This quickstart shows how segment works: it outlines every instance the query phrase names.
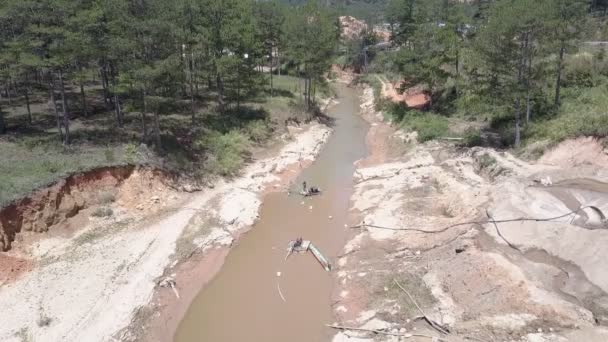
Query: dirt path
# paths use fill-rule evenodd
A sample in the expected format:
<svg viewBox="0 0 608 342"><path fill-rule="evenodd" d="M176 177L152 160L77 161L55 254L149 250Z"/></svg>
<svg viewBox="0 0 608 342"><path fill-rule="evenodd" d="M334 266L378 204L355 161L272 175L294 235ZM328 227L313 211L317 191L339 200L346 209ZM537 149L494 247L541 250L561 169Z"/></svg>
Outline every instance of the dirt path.
<svg viewBox="0 0 608 342"><path fill-rule="evenodd" d="M274 157L258 161L248 167L241 178L228 182L218 182L213 188L179 199L172 200L177 194L164 193L152 197L153 203L172 203L154 217L137 220L122 208L119 201L113 205L115 216L104 219L94 219L74 235L43 240L24 256L34 260L34 268L15 281L0 288L0 306L7 308L0 313L0 319L3 323L0 329L0 341L104 341L129 339L133 331L125 328L129 325L139 308L146 307L155 292L172 291L168 289L158 290L157 282L173 266L194 253L204 253L219 246L230 245L237 235L256 220L260 202L259 197L267 186L280 185L297 174L297 168L313 161L331 130L317 123L307 128L294 130L292 140ZM213 219L215 226L198 225L204 219ZM156 189L148 188L152 196ZM182 286L178 278L178 289Z"/></svg>
<svg viewBox="0 0 608 342"><path fill-rule="evenodd" d="M335 313L341 325L388 331L397 334L422 334L438 336L437 331L417 319L420 313L395 280L412 296L430 318L450 330L449 341L475 340L488 341L582 341L606 341L606 329L596 326L605 324L608 305L608 274L602 260L608 249L608 230L601 229L600 218L591 210L550 222L516 222L499 224L500 237L494 224L469 224L447 229L442 228L459 222L487 220L486 211L496 219L558 216L582 205L592 205L608 213L607 173L595 142L585 140L563 144L547 155L552 164L528 163L503 152L480 148L463 150L444 143L409 144L411 148L387 157L386 145L397 139L412 141L411 137L400 134L381 121L375 120L367 138L372 155L358 164L355 191L352 197L352 225L365 225L353 230L338 262ZM359 331L338 332L333 341L395 341L397 337L374 335ZM568 152L578 148L585 149L593 144L590 153L577 153L575 161ZM413 228L427 232L375 228L368 225L392 228ZM371 91L365 91L363 103L370 102ZM430 341L425 337L412 337L407 341ZM367 112L366 118L381 118L377 113ZM505 241L518 248L510 248Z"/></svg>

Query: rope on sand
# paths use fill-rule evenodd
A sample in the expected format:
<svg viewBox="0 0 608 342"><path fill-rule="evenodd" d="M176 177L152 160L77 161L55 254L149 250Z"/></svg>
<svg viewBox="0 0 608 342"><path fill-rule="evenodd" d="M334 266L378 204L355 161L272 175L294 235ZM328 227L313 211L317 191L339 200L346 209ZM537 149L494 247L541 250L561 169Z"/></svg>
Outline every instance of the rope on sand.
<svg viewBox="0 0 608 342"><path fill-rule="evenodd" d="M585 209L591 209L601 217L603 214L599 208L592 206L583 206L578 209L571 211L565 214L553 217L545 218L530 218L526 217L509 219L495 220L470 221L458 223L441 228L437 230L429 230L407 227L388 227L369 224L362 223L362 224L348 227L351 229L368 228L401 231L412 231L429 234L435 234L444 232L449 229L461 226L475 224L481 225L490 223L495 224L499 223L518 222L543 222L552 221L572 215L576 214ZM594 227L580 227L589 230L599 229ZM606 220L602 219L603 223L606 224Z"/></svg>

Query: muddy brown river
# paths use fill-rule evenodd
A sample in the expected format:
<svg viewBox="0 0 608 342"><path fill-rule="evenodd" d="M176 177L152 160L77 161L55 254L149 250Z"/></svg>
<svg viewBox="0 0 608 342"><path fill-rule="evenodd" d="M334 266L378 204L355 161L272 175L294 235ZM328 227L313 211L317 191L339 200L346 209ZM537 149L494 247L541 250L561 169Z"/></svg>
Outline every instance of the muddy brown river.
<svg viewBox="0 0 608 342"><path fill-rule="evenodd" d="M334 131L316 161L301 174L295 184L300 184L303 180L322 189L322 195L306 198L294 194L272 193L266 196L260 212L260 218L251 231L244 235L230 253L218 275L200 292L189 308L175 335L175 342L197 341L222 342L247 341L308 342L329 341L333 333L324 325L333 322L331 306L332 275L324 270L311 254L294 254L285 262L286 249L289 241L298 237L312 241L331 261L335 260L345 242L350 197L352 192L352 179L355 161L366 155L365 136L369 126L359 115L359 92L340 83L336 87L339 103L329 108L327 115L335 119ZM281 298L277 288L278 283L285 300ZM298 191L301 185L294 185L293 190Z"/></svg>

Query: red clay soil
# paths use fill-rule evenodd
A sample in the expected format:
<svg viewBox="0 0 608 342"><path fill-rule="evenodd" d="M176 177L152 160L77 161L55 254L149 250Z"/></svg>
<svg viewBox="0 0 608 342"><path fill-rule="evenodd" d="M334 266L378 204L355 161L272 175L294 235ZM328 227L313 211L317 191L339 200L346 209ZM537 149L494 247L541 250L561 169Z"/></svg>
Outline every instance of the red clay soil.
<svg viewBox="0 0 608 342"><path fill-rule="evenodd" d="M405 95L405 101L406 105L410 108L419 109L421 110L427 108L430 103L430 96L424 93L420 92L421 93L417 93L410 95Z"/></svg>
<svg viewBox="0 0 608 342"><path fill-rule="evenodd" d="M57 182L46 188L36 191L29 196L13 202L0 210L0 248L4 251L9 250L17 234L22 231L45 232L52 226L58 224L75 215L88 204L95 199L88 195L88 190L107 188L111 189L128 177L133 171L135 167L108 167L69 176Z"/></svg>
<svg viewBox="0 0 608 342"><path fill-rule="evenodd" d="M99 195L103 192L107 192L109 196L117 195L118 187L138 169L133 166L120 166L118 167L106 167L72 175L58 181L45 188L34 192L25 198L17 200L0 210L0 250L5 251L9 250L17 234L24 231L41 232L46 232L52 227L62 223L78 214L81 210L104 201ZM155 170L146 170L154 174L161 173L166 176L163 172Z"/></svg>
<svg viewBox="0 0 608 342"><path fill-rule="evenodd" d="M0 285L13 282L22 274L27 272L32 269L32 264L31 260L19 258L2 254L0 254Z"/></svg>
<svg viewBox="0 0 608 342"><path fill-rule="evenodd" d="M431 98L428 94L418 87L407 88L402 94L399 89L405 88L404 82L398 84L382 80L382 96L389 99L394 103L405 103L410 108L421 110L427 109L431 102Z"/></svg>

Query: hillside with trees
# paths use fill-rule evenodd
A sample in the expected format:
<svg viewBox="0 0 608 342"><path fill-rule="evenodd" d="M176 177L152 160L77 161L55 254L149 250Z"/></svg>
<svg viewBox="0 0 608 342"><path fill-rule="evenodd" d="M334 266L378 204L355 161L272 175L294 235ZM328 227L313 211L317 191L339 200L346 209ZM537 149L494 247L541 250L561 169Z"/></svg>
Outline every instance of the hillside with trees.
<svg viewBox="0 0 608 342"><path fill-rule="evenodd" d="M543 146L571 137L586 135L601 137L608 135L608 61L606 57L608 34L607 15L608 1L564 0L484 0L460 2L437 0L390 0L386 7L384 18L391 32L391 48L387 51L376 51L372 48L366 53L374 59L366 67L368 81L379 89L378 75L384 75L399 85L401 92L416 86L432 98L425 113L400 104L378 104L391 116L405 126L419 128L427 139L448 134L446 122L452 118L463 118L469 121L481 121L484 127L482 131L470 129L465 136L467 145L483 144L487 135L498 136L497 145L519 147L541 141Z"/></svg>
<svg viewBox="0 0 608 342"><path fill-rule="evenodd" d="M33 1L7 0L0 5L0 172L3 180L0 184L0 202L6 201L72 172L104 165L145 163L186 172L197 176L218 174L229 175L236 173L249 157L252 148L265 142L289 120L307 120L315 109L315 96L328 91L323 76L329 69L338 35L337 22L333 11L314 1L293 7L277 1L227 0L179 0L170 2L159 0L39 0Z"/></svg>

